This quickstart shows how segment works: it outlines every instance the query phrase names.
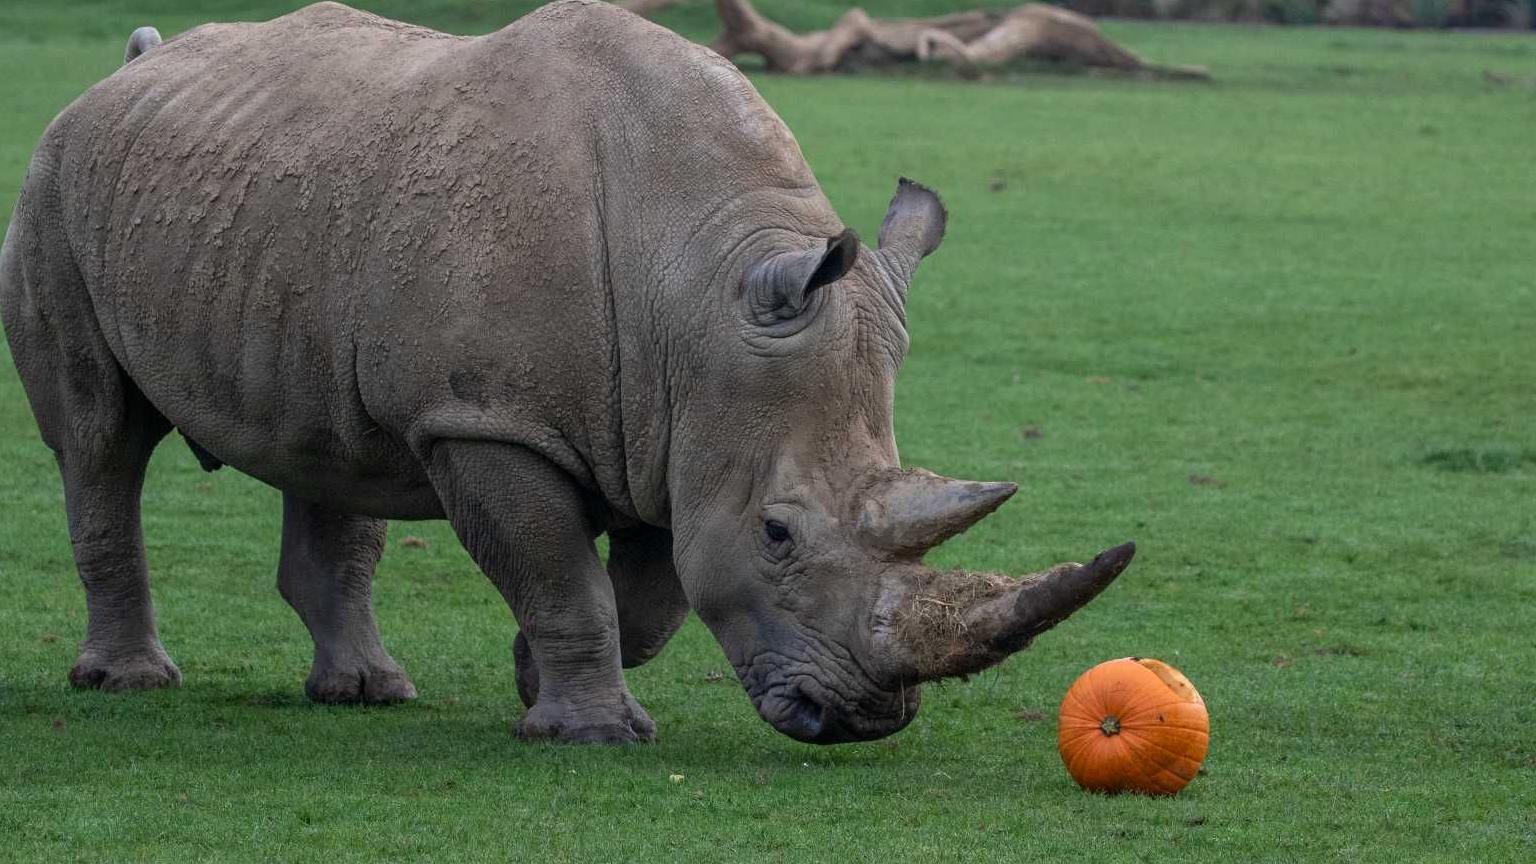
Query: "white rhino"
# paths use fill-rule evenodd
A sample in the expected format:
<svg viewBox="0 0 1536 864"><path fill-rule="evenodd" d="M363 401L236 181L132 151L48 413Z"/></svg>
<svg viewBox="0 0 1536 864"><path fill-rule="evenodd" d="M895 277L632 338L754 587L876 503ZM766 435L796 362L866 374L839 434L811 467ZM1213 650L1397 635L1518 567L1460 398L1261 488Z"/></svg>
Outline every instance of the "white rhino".
<svg viewBox="0 0 1536 864"><path fill-rule="evenodd" d="M138 502L150 452L175 427L209 470L225 463L284 492L279 586L316 641L307 693L319 701L394 701L414 696L412 682L379 643L369 590L389 519L446 519L516 614L523 736L581 741L648 741L655 726L627 690L620 668L654 657L692 608L717 637L762 717L798 740L832 742L882 737L913 719L920 680L975 671L1003 658L1099 592L1130 561L1130 545L1023 584L933 572L921 554L991 512L1016 490L1011 483L968 483L900 469L892 428L893 380L907 350L904 299L916 267L941 241L946 213L933 192L903 180L872 251L837 219L787 129L738 71L716 54L605 3L562 0L483 38L457 38L324 2L266 23L203 25L162 44L151 30L134 34L125 66L61 112L35 151L0 258L0 314L43 438L57 456L89 621L72 682L111 690L176 685L181 677L155 632ZM612 546L606 568L593 543L605 531Z"/></svg>

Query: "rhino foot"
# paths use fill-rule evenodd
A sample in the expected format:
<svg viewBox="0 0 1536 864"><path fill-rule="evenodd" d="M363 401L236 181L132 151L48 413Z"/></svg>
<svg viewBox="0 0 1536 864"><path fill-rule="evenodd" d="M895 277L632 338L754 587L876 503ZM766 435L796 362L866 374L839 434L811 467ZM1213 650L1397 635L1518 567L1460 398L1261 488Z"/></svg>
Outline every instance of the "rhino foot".
<svg viewBox="0 0 1536 864"><path fill-rule="evenodd" d="M417 695L415 687L404 671L391 660L384 662L321 666L316 664L305 684L305 693L311 701L326 704L388 704L414 700Z"/></svg>
<svg viewBox="0 0 1536 864"><path fill-rule="evenodd" d="M575 703L551 699L540 701L530 708L517 728L517 735L524 740L550 740L567 743L629 744L636 743L653 743L656 739L654 723L643 708L627 693L620 693L620 698L606 705L589 702Z"/></svg>
<svg viewBox="0 0 1536 864"><path fill-rule="evenodd" d="M83 650L69 674L70 683L77 688L118 692L179 687L182 679L181 672L159 644L155 643L136 651L110 653L88 648Z"/></svg>

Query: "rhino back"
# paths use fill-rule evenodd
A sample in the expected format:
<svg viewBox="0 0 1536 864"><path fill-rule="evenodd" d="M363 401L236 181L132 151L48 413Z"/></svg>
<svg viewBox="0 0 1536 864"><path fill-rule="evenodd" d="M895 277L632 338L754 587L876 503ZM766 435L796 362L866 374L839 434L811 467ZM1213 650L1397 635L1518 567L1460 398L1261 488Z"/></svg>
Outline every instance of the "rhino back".
<svg viewBox="0 0 1536 864"><path fill-rule="evenodd" d="M497 370L485 368L486 342L501 346L499 362L532 373L539 333L570 331L558 318L581 314L583 240L591 221L569 189L584 176L582 130L564 128L540 106L558 94L560 84L521 63L486 69L479 43L403 25L333 4L322 4L267 23L203 26L161 45L90 91L56 120L44 145L57 148L62 201L71 242L104 333L123 367L167 417L220 459L283 488L326 497L340 488L358 510L430 510L424 476L409 452L405 424L433 410L459 416L482 414ZM557 440L548 406L525 400L499 419L508 433ZM563 304L542 302L517 273L562 280ZM539 378L562 381L561 405L581 397L569 388L582 377L543 367Z"/></svg>
<svg viewBox="0 0 1536 864"><path fill-rule="evenodd" d="M786 128L737 72L718 56L605 3L563 0L483 38L450 37L325 2L266 23L207 25L157 46L82 97L51 128L71 242L107 340L127 372L166 416L221 460L285 489L378 515L435 515L436 503L417 460L435 439L459 437L513 441L538 449L627 512L635 484L653 486L645 512L665 506L654 490L664 485L669 403L666 340L689 339L678 323L699 324L722 298L707 282L722 272L721 255L765 224L827 237L840 227Z"/></svg>

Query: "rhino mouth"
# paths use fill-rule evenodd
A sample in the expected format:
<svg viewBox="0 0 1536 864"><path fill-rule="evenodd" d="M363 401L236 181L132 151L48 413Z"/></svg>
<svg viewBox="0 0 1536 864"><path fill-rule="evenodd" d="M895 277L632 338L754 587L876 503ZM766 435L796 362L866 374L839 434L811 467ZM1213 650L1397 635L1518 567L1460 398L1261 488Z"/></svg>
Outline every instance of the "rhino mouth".
<svg viewBox="0 0 1536 864"><path fill-rule="evenodd" d="M838 744L879 739L900 731L915 717L919 704L919 690L914 686L892 694L882 693L849 706L839 699L831 699L812 683L804 682L773 688L761 696L754 696L753 701L760 715L779 732L797 741L815 744Z"/></svg>
<svg viewBox="0 0 1536 864"><path fill-rule="evenodd" d="M829 742L835 740L848 740L843 733L844 729L833 712L826 706L808 697L797 690L783 700L785 705L777 712L781 718L773 724L778 731L798 741L809 743Z"/></svg>

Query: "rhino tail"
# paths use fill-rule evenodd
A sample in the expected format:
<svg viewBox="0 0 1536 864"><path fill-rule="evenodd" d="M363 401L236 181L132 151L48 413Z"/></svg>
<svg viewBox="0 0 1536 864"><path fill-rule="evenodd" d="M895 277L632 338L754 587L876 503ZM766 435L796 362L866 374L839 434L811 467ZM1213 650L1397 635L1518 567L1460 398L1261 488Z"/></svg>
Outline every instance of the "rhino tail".
<svg viewBox="0 0 1536 864"><path fill-rule="evenodd" d="M124 65L134 60L161 43L162 39L157 29L151 26L143 26L133 31L129 38L124 55Z"/></svg>

